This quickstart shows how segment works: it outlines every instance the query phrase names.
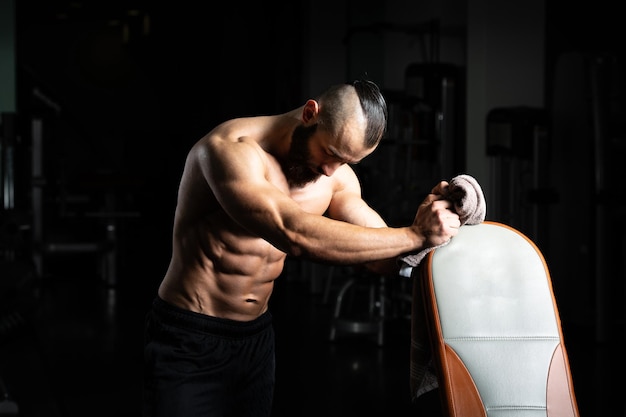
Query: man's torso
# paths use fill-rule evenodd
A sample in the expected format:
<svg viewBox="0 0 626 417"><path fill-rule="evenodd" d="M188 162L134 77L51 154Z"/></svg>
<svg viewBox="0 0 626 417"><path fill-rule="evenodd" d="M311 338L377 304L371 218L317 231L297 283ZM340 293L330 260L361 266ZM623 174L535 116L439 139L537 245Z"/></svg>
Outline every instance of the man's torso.
<svg viewBox="0 0 626 417"><path fill-rule="evenodd" d="M161 298L180 307L213 316L243 321L252 320L266 311L275 280L281 274L287 255L265 240L250 233L229 216L220 205L199 168L189 164L199 164L194 157L188 159L179 189L179 199L175 218L172 261L158 293ZM290 196L306 212L321 215L327 210L333 194L336 179L322 176L319 180L300 189L290 189L278 162L270 155L266 154L266 179L284 193Z"/></svg>

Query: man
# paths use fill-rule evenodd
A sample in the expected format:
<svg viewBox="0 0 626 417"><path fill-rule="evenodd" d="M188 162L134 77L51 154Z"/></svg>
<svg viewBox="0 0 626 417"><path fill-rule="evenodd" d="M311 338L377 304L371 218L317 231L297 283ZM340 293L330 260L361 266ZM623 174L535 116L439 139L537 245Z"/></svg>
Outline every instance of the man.
<svg viewBox="0 0 626 417"><path fill-rule="evenodd" d="M386 103L377 85L369 80L357 80L352 83L332 86L315 100L308 100L303 106L283 114L235 119L222 123L197 142L188 154L179 188L173 235L173 251L170 264L146 322L144 416L270 416L274 385L274 337L268 304L276 278L280 275L288 255L347 265L364 264L376 272L389 273L398 270L396 259L399 255L444 243L457 233L460 223L450 204L440 196L448 183L442 182L424 199L411 226L391 228L362 200L359 181L350 165L358 163L375 150L385 131L387 120Z"/></svg>

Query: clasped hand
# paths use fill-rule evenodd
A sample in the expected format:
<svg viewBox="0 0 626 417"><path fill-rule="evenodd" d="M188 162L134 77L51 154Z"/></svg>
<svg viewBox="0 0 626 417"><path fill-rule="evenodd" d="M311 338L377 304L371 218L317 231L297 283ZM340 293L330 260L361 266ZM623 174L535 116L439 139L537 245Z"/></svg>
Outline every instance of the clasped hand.
<svg viewBox="0 0 626 417"><path fill-rule="evenodd" d="M419 206L413 223L413 227L424 239L424 247L431 247L440 245L445 243L457 234L461 224L458 214L454 213L454 208L452 202L443 198L449 184L445 181L442 181L434 187Z"/></svg>

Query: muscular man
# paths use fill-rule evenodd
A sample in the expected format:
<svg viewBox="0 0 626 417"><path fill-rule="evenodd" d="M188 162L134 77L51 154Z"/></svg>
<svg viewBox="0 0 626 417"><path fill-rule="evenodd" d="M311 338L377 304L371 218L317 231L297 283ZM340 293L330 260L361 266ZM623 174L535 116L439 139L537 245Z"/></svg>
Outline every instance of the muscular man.
<svg viewBox="0 0 626 417"><path fill-rule="evenodd" d="M362 199L359 181L350 165L358 163L375 150L384 134L387 121L386 103L377 85L367 80L358 80L351 83L332 86L315 100L308 100L303 106L283 114L235 119L222 123L197 142L188 153L179 188L173 235L173 250L171 261L146 322L144 416L188 417L201 416L270 416L274 385L274 337L268 305L275 279L281 274L287 255L346 265L364 264L375 271L388 274L398 269L396 258L402 254L441 244L454 236L460 225L459 218L440 195L448 183L439 183L419 207L411 226L392 228Z"/></svg>

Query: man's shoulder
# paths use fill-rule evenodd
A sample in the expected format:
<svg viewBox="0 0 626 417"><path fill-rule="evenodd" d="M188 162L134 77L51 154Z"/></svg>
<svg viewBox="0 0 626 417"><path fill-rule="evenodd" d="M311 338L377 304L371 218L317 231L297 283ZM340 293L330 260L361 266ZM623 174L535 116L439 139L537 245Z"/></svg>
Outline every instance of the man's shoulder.
<svg viewBox="0 0 626 417"><path fill-rule="evenodd" d="M258 140L242 131L232 131L221 129L214 129L196 142L191 151L198 152L218 152L222 151L227 152L232 149L240 150L242 153L244 148L248 148L261 149Z"/></svg>
<svg viewBox="0 0 626 417"><path fill-rule="evenodd" d="M234 172L265 172L270 160L273 160L272 156L265 152L255 139L243 136L236 137L220 134L220 132L210 132L195 143L189 152L186 164L188 166L202 166L211 167L212 176L217 173Z"/></svg>
<svg viewBox="0 0 626 417"><path fill-rule="evenodd" d="M267 117L258 116L256 117L251 117L232 119L224 122L216 126L198 141L197 146L202 147L214 147L227 146L230 144L245 144L257 148L261 148L268 131L267 122Z"/></svg>
<svg viewBox="0 0 626 417"><path fill-rule="evenodd" d="M344 164L332 174L334 192L349 190L354 191L360 193L360 181L355 171L352 166L348 164Z"/></svg>

